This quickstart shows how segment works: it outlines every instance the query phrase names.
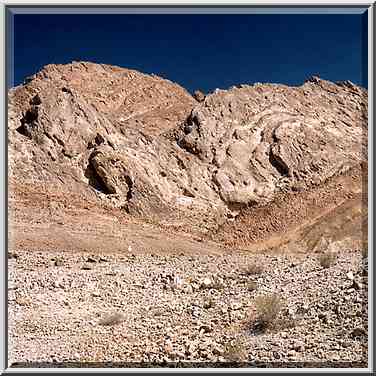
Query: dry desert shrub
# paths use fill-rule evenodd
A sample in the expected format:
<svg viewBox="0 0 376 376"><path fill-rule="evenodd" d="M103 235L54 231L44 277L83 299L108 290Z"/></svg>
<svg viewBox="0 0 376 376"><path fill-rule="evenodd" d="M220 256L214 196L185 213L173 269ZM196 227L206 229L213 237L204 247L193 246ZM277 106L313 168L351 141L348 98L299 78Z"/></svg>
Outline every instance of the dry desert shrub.
<svg viewBox="0 0 376 376"><path fill-rule="evenodd" d="M313 241L313 245L312 249L314 253L325 252L328 248L330 243L328 239L323 237L320 238Z"/></svg>
<svg viewBox="0 0 376 376"><path fill-rule="evenodd" d="M368 241L364 241L366 242L363 242L362 249L362 255L363 259L367 259L368 257Z"/></svg>
<svg viewBox="0 0 376 376"><path fill-rule="evenodd" d="M253 291L257 290L258 286L256 281L255 281L252 280L247 282L246 287L249 292L253 292Z"/></svg>
<svg viewBox="0 0 376 376"><path fill-rule="evenodd" d="M228 342L224 345L224 351L223 356L227 361L236 363L239 362L243 362L247 360L248 354L245 338L244 337L240 336Z"/></svg>
<svg viewBox="0 0 376 376"><path fill-rule="evenodd" d="M337 255L333 252L325 252L319 256L319 261L320 265L324 268L328 268L334 265L336 261L337 257Z"/></svg>
<svg viewBox="0 0 376 376"><path fill-rule="evenodd" d="M274 325L281 310L283 305L282 300L278 294L271 294L257 297L255 301L255 305L257 314L257 322L260 328L263 329L270 327Z"/></svg>
<svg viewBox="0 0 376 376"><path fill-rule="evenodd" d="M120 313L113 313L115 314L111 314L105 317L99 321L99 324L105 326L111 326L119 324L125 320L124 316Z"/></svg>
<svg viewBox="0 0 376 376"><path fill-rule="evenodd" d="M242 271L242 274L248 276L257 275L262 273L264 269L263 268L261 265L255 263L251 263L251 264L246 265Z"/></svg>
<svg viewBox="0 0 376 376"><path fill-rule="evenodd" d="M43 145L45 140L44 139L44 134L35 133L34 135L34 139L37 144L39 145Z"/></svg>
<svg viewBox="0 0 376 376"><path fill-rule="evenodd" d="M15 300L18 305L23 306L30 306L32 303L31 299L27 297L23 296L17 296Z"/></svg>
<svg viewBox="0 0 376 376"><path fill-rule="evenodd" d="M208 299L204 301L203 307L207 309L215 307L215 302L213 298L208 298Z"/></svg>

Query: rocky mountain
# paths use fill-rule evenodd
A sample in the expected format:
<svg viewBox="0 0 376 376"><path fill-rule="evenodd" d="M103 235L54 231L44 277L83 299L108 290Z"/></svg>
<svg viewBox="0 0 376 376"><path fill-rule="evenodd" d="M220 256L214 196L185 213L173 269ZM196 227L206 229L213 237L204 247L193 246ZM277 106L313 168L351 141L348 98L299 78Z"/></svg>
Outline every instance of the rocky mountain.
<svg viewBox="0 0 376 376"><path fill-rule="evenodd" d="M224 226L236 227L247 210L258 210L254 226L258 226L266 214L259 214L284 194L304 197L332 179L360 168L367 160L367 91L349 82L332 83L313 76L299 87L271 84L242 85L225 90L217 90L207 95L197 91L193 97L179 85L153 75L148 75L124 68L81 62L65 65L49 65L9 92L9 165L10 183L15 194L20 187L39 187L50 192L61 192L64 197L77 195L78 200L120 209L128 214L162 223L183 224L186 231L217 232ZM240 235L250 243L261 237L254 238ZM301 204L303 211L315 203ZM299 215L292 213L291 217L300 222ZM282 215L288 211L280 209Z"/></svg>
<svg viewBox="0 0 376 376"><path fill-rule="evenodd" d="M349 82L332 83L314 76L298 87L273 84L242 85L205 94L197 90L192 96L180 86L165 79L122 68L82 62L63 65L49 65L8 92L9 220L8 282L9 334L9 363L13 367L104 367L346 367L367 367L368 345L367 176L367 91Z"/></svg>

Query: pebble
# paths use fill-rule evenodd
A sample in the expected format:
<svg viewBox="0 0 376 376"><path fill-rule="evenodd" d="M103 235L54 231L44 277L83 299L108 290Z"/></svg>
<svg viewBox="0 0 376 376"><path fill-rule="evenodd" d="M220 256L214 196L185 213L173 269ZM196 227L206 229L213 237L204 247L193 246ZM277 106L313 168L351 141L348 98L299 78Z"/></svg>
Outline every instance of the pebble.
<svg viewBox="0 0 376 376"><path fill-rule="evenodd" d="M238 302L233 303L231 305L231 309L234 310L238 310L242 308L242 304Z"/></svg>
<svg viewBox="0 0 376 376"><path fill-rule="evenodd" d="M199 331L203 333L208 333L212 332L212 327L209 325L202 325L199 327Z"/></svg>
<svg viewBox="0 0 376 376"><path fill-rule="evenodd" d="M360 327L356 327L351 333L352 336L355 337L359 337L367 334L366 330L364 328Z"/></svg>
<svg viewBox="0 0 376 376"><path fill-rule="evenodd" d="M296 352L300 352L304 350L304 342L298 341L296 342L295 342L293 346L293 350L298 351Z"/></svg>
<svg viewBox="0 0 376 376"><path fill-rule="evenodd" d="M212 281L210 278L207 277L203 279L201 284L203 288L207 288L211 287L213 282Z"/></svg>
<svg viewBox="0 0 376 376"><path fill-rule="evenodd" d="M354 280L353 287L357 290L362 290L363 288L363 284L361 282L355 281Z"/></svg>
<svg viewBox="0 0 376 376"><path fill-rule="evenodd" d="M367 300L354 286L351 292L341 288L344 276L350 268L355 270L358 261L356 253L340 255L340 261L329 271L316 267L317 260L307 257L299 261L299 269L285 267L292 262L287 256L273 256L275 262L267 255L258 255L256 260L265 266L256 291L251 292L246 289L243 277L233 272L254 259L254 255L212 257L204 256L175 256L120 255L107 260L107 264L96 267L94 262L82 263L88 256L76 255L64 255L64 263L59 269L49 268L49 258L58 256L47 252L38 258L31 254L26 254L19 258L9 278L9 286L20 286L13 294L23 293L33 304L20 306L15 301L9 300L9 321L17 320L18 325L9 325L11 340L17 345L11 348L11 359L36 361L45 358L58 349L59 359L70 359L73 349L84 349L77 359L121 359L125 361L145 360L166 361L228 361L230 351L245 353L251 359L263 360L265 364L275 361L302 361L306 359L320 361L334 357L341 359L359 359L366 332L362 325L361 309ZM295 326L267 330L263 332L253 332L252 326L255 312L255 297L274 292L281 294L286 308L280 318L303 312ZM118 310L122 314L121 322L98 326L101 319ZM349 337L350 346L331 338L342 330L341 339ZM80 269L85 265L95 266L89 274ZM64 289L48 288L64 284ZM162 289L166 282L174 288ZM28 338L28 347L20 338ZM115 275L107 275L110 270L116 270ZM224 287L214 288L222 282ZM354 303L360 298L359 306Z"/></svg>

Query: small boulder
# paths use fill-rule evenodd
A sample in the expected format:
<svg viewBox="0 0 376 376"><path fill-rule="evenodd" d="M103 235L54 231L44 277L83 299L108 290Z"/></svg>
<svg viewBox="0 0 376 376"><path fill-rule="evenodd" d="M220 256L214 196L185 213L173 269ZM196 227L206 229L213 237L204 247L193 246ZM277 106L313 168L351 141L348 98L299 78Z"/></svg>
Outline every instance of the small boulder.
<svg viewBox="0 0 376 376"><path fill-rule="evenodd" d="M201 284L201 287L204 288L208 288L212 287L213 283L213 282L210 278L206 277L207 278L204 278Z"/></svg>
<svg viewBox="0 0 376 376"><path fill-rule="evenodd" d="M206 96L205 95L204 93L199 90L197 90L193 93L193 97L199 102L203 102L204 101Z"/></svg>

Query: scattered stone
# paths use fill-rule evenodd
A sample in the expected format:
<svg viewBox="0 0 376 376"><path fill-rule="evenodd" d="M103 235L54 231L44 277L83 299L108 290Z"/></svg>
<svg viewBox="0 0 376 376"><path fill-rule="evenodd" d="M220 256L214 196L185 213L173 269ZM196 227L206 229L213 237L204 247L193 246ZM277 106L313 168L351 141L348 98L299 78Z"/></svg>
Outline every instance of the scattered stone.
<svg viewBox="0 0 376 376"><path fill-rule="evenodd" d="M188 284L187 284L183 286L183 291L187 294L191 294L193 293L193 289L192 285Z"/></svg>
<svg viewBox="0 0 376 376"><path fill-rule="evenodd" d="M80 355L80 361L102 356L106 359L160 363L165 356L170 362L217 362L221 359L258 359L258 365L276 362L324 361L335 358L353 361L362 359L367 334L361 323L366 325L363 309L367 297L355 289L349 294L343 279L350 267L356 269L357 253L340 254L337 264L330 270L318 268L316 259L308 257L299 264L299 273L288 267L290 261L282 255L257 255L257 261L265 267L256 295L245 288L244 277L234 271L252 262L253 255L234 254L211 257L201 255L191 259L187 256L137 255L136 262L118 262L125 259L117 255L104 267L93 268L89 275L80 271L82 255L64 254L64 263L58 270L48 266L52 256L46 251L46 255L26 254L11 268L10 283L20 287L16 290L10 290L8 300L10 320L19 320L10 330L13 345L12 359L26 360L25 344L19 338L26 338L35 350L27 353L28 360L42 359L46 347L51 355L59 347L59 359L72 360L72 345L88 351ZM284 304L274 325L255 331L255 298L279 291ZM202 288L187 295L186 288L196 283L200 287L205 277L216 284L218 268L226 282L224 289ZM295 326L286 325L285 320L291 316L303 312ZM181 289L163 289L165 283L169 285L182 285ZM48 336L49 340L43 347L38 341ZM109 270L118 270L115 276L106 275ZM363 277L362 282L366 287L367 279ZM346 296L351 298L347 304ZM361 297L363 301L355 302ZM30 301L22 301L26 297Z"/></svg>
<svg viewBox="0 0 376 376"><path fill-rule="evenodd" d="M352 337L357 337L366 336L367 334L366 330L362 327L356 327L351 333Z"/></svg>
<svg viewBox="0 0 376 376"><path fill-rule="evenodd" d="M64 289L65 288L64 285L61 281L55 281L53 284L54 287L56 288L60 288Z"/></svg>
<svg viewBox="0 0 376 376"><path fill-rule="evenodd" d="M238 310L242 308L242 303L238 302L235 302L231 304L231 309L234 310Z"/></svg>
<svg viewBox="0 0 376 376"><path fill-rule="evenodd" d="M62 266L64 262L63 263L63 259L59 258L56 258L54 261L54 266L58 267Z"/></svg>
<svg viewBox="0 0 376 376"><path fill-rule="evenodd" d="M296 341L293 346L293 350L297 351L295 352L300 352L304 351L304 342L300 341Z"/></svg>
<svg viewBox="0 0 376 376"><path fill-rule="evenodd" d="M210 325L202 325L199 327L199 331L203 333L208 333L212 332L213 329L212 328Z"/></svg>
<svg viewBox="0 0 376 376"><path fill-rule="evenodd" d="M18 305L23 306L27 306L31 305L32 302L31 302L30 298L23 296L19 296L17 297L16 297L15 301Z"/></svg>
<svg viewBox="0 0 376 376"><path fill-rule="evenodd" d="M212 308L215 306L215 302L212 298L208 298L210 299L205 300L203 304L203 308L207 309Z"/></svg>
<svg viewBox="0 0 376 376"><path fill-rule="evenodd" d="M8 282L8 290L15 290L19 287L18 286L10 282L9 284Z"/></svg>
<svg viewBox="0 0 376 376"><path fill-rule="evenodd" d="M354 280L353 283L353 287L357 290L362 290L363 288L363 284L361 282Z"/></svg>
<svg viewBox="0 0 376 376"><path fill-rule="evenodd" d="M212 287L213 283L213 282L210 278L206 277L207 278L204 278L201 284L202 288L208 288Z"/></svg>
<svg viewBox="0 0 376 376"><path fill-rule="evenodd" d="M168 354L171 354L173 351L173 347L171 341L166 341L166 343L164 347L164 351Z"/></svg>
<svg viewBox="0 0 376 376"><path fill-rule="evenodd" d="M200 315L200 312L198 308L197 307L193 307L192 312L192 316L196 317L197 319Z"/></svg>
<svg viewBox="0 0 376 376"><path fill-rule="evenodd" d="M212 347L212 351L214 355L222 356L224 354L224 350L223 347L215 343Z"/></svg>
<svg viewBox="0 0 376 376"><path fill-rule="evenodd" d="M180 277L179 276L175 276L173 282L173 288L176 289L182 289L184 284L184 280Z"/></svg>

